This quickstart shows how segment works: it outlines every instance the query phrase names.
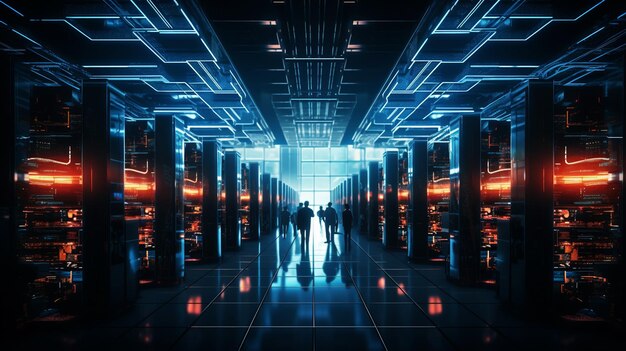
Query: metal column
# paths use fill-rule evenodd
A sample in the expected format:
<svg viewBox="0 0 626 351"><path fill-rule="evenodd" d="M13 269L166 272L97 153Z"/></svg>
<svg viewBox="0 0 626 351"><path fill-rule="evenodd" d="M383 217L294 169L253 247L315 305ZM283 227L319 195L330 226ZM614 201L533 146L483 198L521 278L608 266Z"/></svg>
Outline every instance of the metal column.
<svg viewBox="0 0 626 351"><path fill-rule="evenodd" d="M503 249L507 250L509 254L508 260L499 271L505 283L500 285L500 294L502 299L520 307L537 311L544 311L551 303L553 280L553 175L554 171L553 104L553 83L548 81L535 81L531 80L521 90L511 94L521 99L513 102L511 120L511 211L510 236L504 235Z"/></svg>
<svg viewBox="0 0 626 351"><path fill-rule="evenodd" d="M366 169L361 169L359 173L359 206L358 227L360 233L368 233L367 221L368 215L367 216L368 208L368 178Z"/></svg>
<svg viewBox="0 0 626 351"><path fill-rule="evenodd" d="M273 177L271 179L271 232L278 228L278 213L279 215L278 206L278 179Z"/></svg>
<svg viewBox="0 0 626 351"><path fill-rule="evenodd" d="M241 246L241 221L240 217L241 199L241 167L240 154L236 151L230 150L225 152L224 161L224 179L223 179L225 191L225 234L226 248L233 250L238 250Z"/></svg>
<svg viewBox="0 0 626 351"><path fill-rule="evenodd" d="M368 226L368 237L371 239L377 239L378 233L378 212L379 200L378 187L379 165L377 161L371 161L369 164L369 196Z"/></svg>
<svg viewBox="0 0 626 351"><path fill-rule="evenodd" d="M249 178L249 192L250 198L249 215L250 239L254 240L258 240L260 231L259 220L259 211L260 207L259 198L259 163L255 162L250 163Z"/></svg>
<svg viewBox="0 0 626 351"><path fill-rule="evenodd" d="M105 316L125 305L125 271L127 267L125 227L124 206L124 150L125 108L122 100L110 87L106 81L84 81L82 88L83 114L83 246L84 310L94 316Z"/></svg>
<svg viewBox="0 0 626 351"><path fill-rule="evenodd" d="M171 116L156 116L155 121L155 218L154 227L156 280L161 283L176 283L183 279L184 272L184 203L183 199L184 179L184 140L183 123L178 118Z"/></svg>
<svg viewBox="0 0 626 351"><path fill-rule="evenodd" d="M271 221L272 213L271 207L272 205L272 199L271 195L272 191L271 180L271 175L267 173L263 173L261 179L262 193L261 216L261 225L263 234L270 234L272 230L272 219Z"/></svg>
<svg viewBox="0 0 626 351"><path fill-rule="evenodd" d="M356 228L358 232L360 210L359 205L359 197L360 193L359 182L359 176L355 173L352 177L352 197L351 210L353 215L353 219L352 228Z"/></svg>
<svg viewBox="0 0 626 351"><path fill-rule="evenodd" d="M203 188L202 203L202 236L203 240L202 253L203 259L209 261L218 261L222 258L221 228L219 208L222 183L222 159L220 147L217 141L204 140L202 144L202 184Z"/></svg>
<svg viewBox="0 0 626 351"><path fill-rule="evenodd" d="M409 259L414 260L427 260L429 251L428 244L428 206L427 191L428 171L427 166L428 162L427 141L415 141L409 146L408 159L409 193L408 226L407 244L408 248L407 254Z"/></svg>
<svg viewBox="0 0 626 351"><path fill-rule="evenodd" d="M460 116L450 124L450 129L456 132L450 134L450 208L449 212L450 256L447 265L448 277L463 283L472 284L478 281L480 262L481 234L480 229L480 116L476 115Z"/></svg>

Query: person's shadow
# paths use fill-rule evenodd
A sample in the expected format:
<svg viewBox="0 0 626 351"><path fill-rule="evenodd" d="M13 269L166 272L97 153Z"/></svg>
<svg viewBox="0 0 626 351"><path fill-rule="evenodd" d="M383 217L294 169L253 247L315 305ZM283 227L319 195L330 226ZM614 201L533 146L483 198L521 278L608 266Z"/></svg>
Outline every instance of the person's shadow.
<svg viewBox="0 0 626 351"><path fill-rule="evenodd" d="M304 290L308 289L313 279L312 274L311 266L308 254L309 252L303 251L301 255L301 261L296 266L297 280L301 286Z"/></svg>
<svg viewBox="0 0 626 351"><path fill-rule="evenodd" d="M337 253L337 249L333 241L327 247L325 259L323 266L323 270L326 276L326 282L329 283L333 281L336 277L338 273L339 269L339 265Z"/></svg>

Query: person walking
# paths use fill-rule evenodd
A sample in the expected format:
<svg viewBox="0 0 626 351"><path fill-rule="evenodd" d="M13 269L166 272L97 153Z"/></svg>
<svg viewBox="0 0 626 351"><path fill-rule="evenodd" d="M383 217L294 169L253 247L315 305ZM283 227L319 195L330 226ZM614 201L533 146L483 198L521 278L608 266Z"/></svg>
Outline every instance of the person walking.
<svg viewBox="0 0 626 351"><path fill-rule="evenodd" d="M342 213L342 219L344 231L344 247L345 251L349 251L351 247L351 233L353 221L353 215L350 209L349 203L344 204L344 210Z"/></svg>
<svg viewBox="0 0 626 351"><path fill-rule="evenodd" d="M288 232L289 228L289 224L291 215L288 210L288 206L285 206L280 216L280 232L283 238L285 238Z"/></svg>
<svg viewBox="0 0 626 351"><path fill-rule="evenodd" d="M323 206L320 206L318 211L317 212L318 219L319 221L320 231L321 231L323 227L322 226L322 222L324 219L324 211Z"/></svg>
<svg viewBox="0 0 626 351"><path fill-rule="evenodd" d="M304 206L298 210L297 219L297 223L300 230L301 236L301 244L302 248L307 248L308 250L311 221L311 220L315 215L312 209L309 208L309 201L305 201Z"/></svg>
<svg viewBox="0 0 626 351"><path fill-rule="evenodd" d="M329 202L325 211L324 212L325 225L326 233L326 242L324 243L329 243L333 242L334 238L334 234L337 230L338 218L337 214L334 208L332 208L332 202Z"/></svg>

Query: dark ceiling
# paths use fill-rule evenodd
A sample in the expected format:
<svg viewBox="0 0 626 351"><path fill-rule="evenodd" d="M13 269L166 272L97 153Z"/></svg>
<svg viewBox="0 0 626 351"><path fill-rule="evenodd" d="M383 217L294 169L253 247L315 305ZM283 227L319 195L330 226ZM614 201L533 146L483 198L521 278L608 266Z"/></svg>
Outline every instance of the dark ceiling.
<svg viewBox="0 0 626 351"><path fill-rule="evenodd" d="M428 1L382 0L351 1L343 0L262 1L256 0L233 1L229 0L203 1L202 7L276 137L276 142L300 146L326 146L350 143L355 130L365 115L422 16Z"/></svg>

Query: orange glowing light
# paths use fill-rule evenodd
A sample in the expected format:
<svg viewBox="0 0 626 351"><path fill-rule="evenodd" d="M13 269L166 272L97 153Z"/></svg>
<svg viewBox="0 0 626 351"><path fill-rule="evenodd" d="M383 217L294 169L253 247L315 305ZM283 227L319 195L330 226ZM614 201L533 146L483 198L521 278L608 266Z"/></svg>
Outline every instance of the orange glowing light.
<svg viewBox="0 0 626 351"><path fill-rule="evenodd" d="M241 196L241 200L244 201L248 201L250 200L250 196L248 195L242 194Z"/></svg>
<svg viewBox="0 0 626 351"><path fill-rule="evenodd" d="M242 293L246 293L250 291L251 287L251 281L249 276L244 276L246 277L242 277L239 281L239 291Z"/></svg>
<svg viewBox="0 0 626 351"><path fill-rule="evenodd" d="M378 197L379 201L385 200L384 199L384 195L383 194L379 194Z"/></svg>
<svg viewBox="0 0 626 351"><path fill-rule="evenodd" d="M492 190L509 190L510 188L510 184L509 180L504 182L488 182L484 184L482 184L482 189L487 191Z"/></svg>
<svg viewBox="0 0 626 351"><path fill-rule="evenodd" d="M430 316L438 315L442 314L443 308L442 301L440 297L438 296L430 296L428 300L428 312Z"/></svg>
<svg viewBox="0 0 626 351"><path fill-rule="evenodd" d="M574 184L595 185L602 185L608 183L610 177L607 171L602 173L583 175L555 175L554 180L554 184L572 185Z"/></svg>
<svg viewBox="0 0 626 351"><path fill-rule="evenodd" d="M385 277L381 277L379 279L378 278L377 287L381 289L385 289L386 284Z"/></svg>
<svg viewBox="0 0 626 351"><path fill-rule="evenodd" d="M186 308L187 314L192 315L200 315L202 311L202 297L200 296L190 296L188 299Z"/></svg>
<svg viewBox="0 0 626 351"><path fill-rule="evenodd" d="M405 294L404 293L405 285L403 283L399 283L398 286L397 291L397 295L401 296Z"/></svg>
<svg viewBox="0 0 626 351"><path fill-rule="evenodd" d="M46 186L50 186L54 184L61 185L78 185L82 184L82 176L74 175L43 175L36 173L28 173L27 179L30 184L37 185Z"/></svg>
<svg viewBox="0 0 626 351"><path fill-rule="evenodd" d="M200 196L201 194L201 190L200 188L190 187L184 187L184 195L193 197L194 196Z"/></svg>
<svg viewBox="0 0 626 351"><path fill-rule="evenodd" d="M125 190L142 191L146 191L153 190L154 188L154 183L148 182L135 182L126 180L124 184L124 186Z"/></svg>

